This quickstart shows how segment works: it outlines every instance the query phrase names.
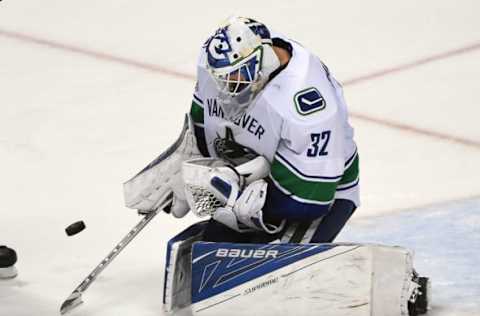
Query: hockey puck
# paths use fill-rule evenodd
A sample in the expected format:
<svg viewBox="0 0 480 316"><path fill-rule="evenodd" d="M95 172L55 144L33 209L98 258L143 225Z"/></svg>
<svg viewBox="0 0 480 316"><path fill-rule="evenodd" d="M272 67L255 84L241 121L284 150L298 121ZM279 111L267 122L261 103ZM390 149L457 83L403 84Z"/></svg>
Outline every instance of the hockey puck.
<svg viewBox="0 0 480 316"><path fill-rule="evenodd" d="M85 223L82 221L78 221L74 223L73 223L66 228L65 230L67 235L70 236L74 235L80 232L86 228Z"/></svg>
<svg viewBox="0 0 480 316"><path fill-rule="evenodd" d="M1 245L0 248L0 268L9 267L14 265L15 264L17 260L17 256L15 251L7 246Z"/></svg>
<svg viewBox="0 0 480 316"><path fill-rule="evenodd" d="M8 279L13 278L17 275L17 271L14 265L17 261L17 256L16 251L6 246L1 245L3 246L0 246L0 279Z"/></svg>

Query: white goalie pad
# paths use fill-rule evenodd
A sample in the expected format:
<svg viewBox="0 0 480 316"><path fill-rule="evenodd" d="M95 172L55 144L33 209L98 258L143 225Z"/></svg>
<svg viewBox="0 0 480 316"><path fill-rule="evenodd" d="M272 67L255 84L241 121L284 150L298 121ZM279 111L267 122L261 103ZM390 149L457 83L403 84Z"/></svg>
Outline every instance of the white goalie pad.
<svg viewBox="0 0 480 316"><path fill-rule="evenodd" d="M175 143L131 179L124 183L124 193L125 205L129 208L146 211L154 209L170 195L174 192L176 196L184 197L183 182L181 176L181 170L182 162L189 159L201 156L197 146L195 137L193 130L191 119L188 114L185 117L184 125L181 134Z"/></svg>
<svg viewBox="0 0 480 316"><path fill-rule="evenodd" d="M404 248L365 244L271 244L253 245L220 243L214 244L201 242L194 244L192 256L192 315L207 316L221 315L238 316L254 315L271 316L301 315L306 316L408 316L407 302L418 285L412 281L412 253Z"/></svg>
<svg viewBox="0 0 480 316"><path fill-rule="evenodd" d="M166 313L172 313L191 304L191 254L192 244L197 241L201 240L202 235L207 222L200 222L189 227L177 235L168 242L164 282L163 303L163 308Z"/></svg>

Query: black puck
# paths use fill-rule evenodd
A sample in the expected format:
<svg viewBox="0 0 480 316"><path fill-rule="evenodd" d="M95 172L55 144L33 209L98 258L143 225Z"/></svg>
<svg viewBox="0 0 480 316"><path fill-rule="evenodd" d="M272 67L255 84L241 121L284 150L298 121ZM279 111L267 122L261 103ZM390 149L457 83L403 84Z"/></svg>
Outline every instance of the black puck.
<svg viewBox="0 0 480 316"><path fill-rule="evenodd" d="M13 266L17 261L17 255L15 251L7 246L1 245L0 248L0 268L4 268Z"/></svg>
<svg viewBox="0 0 480 316"><path fill-rule="evenodd" d="M80 232L86 228L85 223L82 221L78 221L74 223L73 223L66 228L65 230L67 235L70 236L74 235Z"/></svg>

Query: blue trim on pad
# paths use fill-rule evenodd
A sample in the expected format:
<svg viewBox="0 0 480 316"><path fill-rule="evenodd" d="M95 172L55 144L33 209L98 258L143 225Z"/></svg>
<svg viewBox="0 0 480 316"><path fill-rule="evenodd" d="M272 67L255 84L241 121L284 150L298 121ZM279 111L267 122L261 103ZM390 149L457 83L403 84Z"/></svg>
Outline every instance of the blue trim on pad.
<svg viewBox="0 0 480 316"><path fill-rule="evenodd" d="M192 303L196 303L231 289L247 282L311 256L335 248L336 244L248 244L216 243L198 242L193 244L192 257Z"/></svg>

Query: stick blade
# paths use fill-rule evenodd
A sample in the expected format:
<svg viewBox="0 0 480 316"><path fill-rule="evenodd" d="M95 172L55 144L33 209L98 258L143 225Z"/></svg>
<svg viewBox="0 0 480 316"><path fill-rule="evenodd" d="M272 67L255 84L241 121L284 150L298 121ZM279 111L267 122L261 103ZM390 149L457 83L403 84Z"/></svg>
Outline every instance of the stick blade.
<svg viewBox="0 0 480 316"><path fill-rule="evenodd" d="M77 292L72 292L72 293L62 304L60 310L60 312L62 315L68 312L73 309L77 306L83 303L81 293Z"/></svg>

